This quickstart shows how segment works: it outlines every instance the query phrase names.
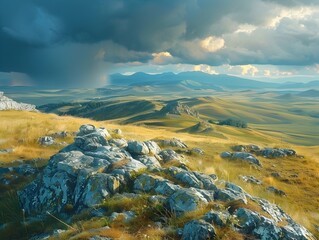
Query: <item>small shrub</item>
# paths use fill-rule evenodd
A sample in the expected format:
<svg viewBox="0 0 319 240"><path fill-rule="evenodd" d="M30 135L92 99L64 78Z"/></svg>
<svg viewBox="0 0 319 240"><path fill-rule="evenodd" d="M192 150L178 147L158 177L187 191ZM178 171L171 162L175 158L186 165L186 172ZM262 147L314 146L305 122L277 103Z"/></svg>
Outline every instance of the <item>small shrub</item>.
<svg viewBox="0 0 319 240"><path fill-rule="evenodd" d="M247 128L248 126L246 122L245 121L236 119L228 118L229 119L221 120L219 121L218 125L226 125L235 127L240 128Z"/></svg>

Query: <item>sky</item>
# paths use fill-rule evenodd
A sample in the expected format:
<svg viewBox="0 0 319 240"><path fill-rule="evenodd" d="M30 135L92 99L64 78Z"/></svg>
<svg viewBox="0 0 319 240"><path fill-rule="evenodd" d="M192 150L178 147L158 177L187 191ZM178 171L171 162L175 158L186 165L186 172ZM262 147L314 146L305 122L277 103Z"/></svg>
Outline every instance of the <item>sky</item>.
<svg viewBox="0 0 319 240"><path fill-rule="evenodd" d="M116 73L131 74L135 72L159 73L164 72L200 71L212 74L227 74L265 81L279 82L319 80L319 0L159 0L5 0L0 0L0 85L16 86L31 85L45 87L63 87L67 88L98 87L106 85L110 74Z"/></svg>

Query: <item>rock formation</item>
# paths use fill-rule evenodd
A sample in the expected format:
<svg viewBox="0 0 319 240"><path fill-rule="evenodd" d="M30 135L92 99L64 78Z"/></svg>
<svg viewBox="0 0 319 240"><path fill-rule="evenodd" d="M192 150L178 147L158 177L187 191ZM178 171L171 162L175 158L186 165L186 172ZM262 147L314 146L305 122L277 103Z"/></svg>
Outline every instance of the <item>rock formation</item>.
<svg viewBox="0 0 319 240"><path fill-rule="evenodd" d="M185 104L180 103L182 102L177 101L174 101L170 102L160 110L160 113L165 115L169 114L180 115L184 114L192 116L197 118L199 116L197 112Z"/></svg>
<svg viewBox="0 0 319 240"><path fill-rule="evenodd" d="M208 175L195 171L190 171L183 162L178 166L170 166L163 168L171 161L184 158L171 149L161 149L154 141L129 141L124 145L125 139L117 141L111 139L106 129L96 128L91 125L83 125L75 138L75 142L51 157L47 166L38 174L37 178L18 193L21 206L29 216L51 213L56 214L61 217L69 214L78 213L86 209L97 210L105 200L114 196L127 196L131 198L138 196L148 196L148 204L161 204L165 211L180 217L188 212L196 210L204 206L218 205L219 207L210 210L195 219L191 219L181 228L170 226L168 221L163 220L159 225L173 229L183 239L215 239L217 233L216 229L225 226L251 239L314 239L310 232L298 224L279 207L263 199L254 197L245 192L241 187L229 182L218 180L216 176ZM139 213L124 211L118 212L105 216L103 211L97 215L108 217L111 222L120 216L127 222L132 221ZM254 202L261 210L255 211L250 210L247 204ZM240 207L229 207L234 202L240 202Z"/></svg>
<svg viewBox="0 0 319 240"><path fill-rule="evenodd" d="M31 111L37 111L36 108L36 106L34 105L24 103L20 103L16 102L13 100L5 96L3 92L0 92L0 111L3 110L14 110Z"/></svg>

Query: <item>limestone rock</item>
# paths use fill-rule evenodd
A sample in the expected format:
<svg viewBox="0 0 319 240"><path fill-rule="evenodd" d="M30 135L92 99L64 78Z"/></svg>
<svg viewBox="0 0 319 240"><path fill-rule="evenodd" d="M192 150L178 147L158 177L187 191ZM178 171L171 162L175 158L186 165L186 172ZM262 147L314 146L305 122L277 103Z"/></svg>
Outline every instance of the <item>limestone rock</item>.
<svg viewBox="0 0 319 240"><path fill-rule="evenodd" d="M158 153L162 150L161 149L155 141L146 141L144 142L147 147L148 147L150 155L151 154L153 155L160 154Z"/></svg>
<svg viewBox="0 0 319 240"><path fill-rule="evenodd" d="M49 136L42 136L44 137L40 137L38 140L38 142L40 145L47 146L53 145L55 142L53 137Z"/></svg>
<svg viewBox="0 0 319 240"><path fill-rule="evenodd" d="M186 223L183 229L182 239L185 240L202 240L215 239L216 235L214 227L210 224L202 220L193 220L187 223Z"/></svg>
<svg viewBox="0 0 319 240"><path fill-rule="evenodd" d="M227 222L229 221L230 215L227 211L217 211L211 210L211 211L205 214L203 218L205 221L214 225L216 225L220 227L222 227L226 226Z"/></svg>
<svg viewBox="0 0 319 240"><path fill-rule="evenodd" d="M82 125L79 132L75 138L75 145L82 150L87 151L93 151L97 149L98 147L105 146L107 142L106 143L106 138L110 136L106 129L100 128L96 128L92 125Z"/></svg>
<svg viewBox="0 0 319 240"><path fill-rule="evenodd" d="M272 186L268 186L266 190L280 196L286 196L286 193L283 191Z"/></svg>
<svg viewBox="0 0 319 240"><path fill-rule="evenodd" d="M170 196L168 200L168 204L170 208L173 212L180 213L182 213L192 211L197 209L200 204L206 204L209 202L214 200L214 193L212 192L203 190L201 191L194 188L190 188L186 189L180 189Z"/></svg>
<svg viewBox="0 0 319 240"><path fill-rule="evenodd" d="M159 156L164 160L162 161L167 162L171 161L176 160L180 161L181 160L181 156L174 151L175 150L168 149L166 150L162 150L159 154Z"/></svg>
<svg viewBox="0 0 319 240"><path fill-rule="evenodd" d="M130 141L129 140L127 149L129 153L137 155L146 155L150 153L148 152L150 152L148 147L144 142L134 141Z"/></svg>
<svg viewBox="0 0 319 240"><path fill-rule="evenodd" d="M163 147L167 147L182 148L188 148L188 146L183 142L179 139L177 138L173 138L171 139L161 140L157 140L158 144Z"/></svg>
<svg viewBox="0 0 319 240"><path fill-rule="evenodd" d="M261 164L259 160L256 157L249 153L245 152L236 152L232 153L228 152L224 152L219 155L223 158L227 159L231 159L235 160L237 159L245 161L258 166L261 166Z"/></svg>
<svg viewBox="0 0 319 240"><path fill-rule="evenodd" d="M37 111L36 108L36 106L34 105L23 103L19 103L5 96L3 92L0 92L0 111L3 110L12 110L29 111Z"/></svg>
<svg viewBox="0 0 319 240"><path fill-rule="evenodd" d="M243 181L254 184L259 185L263 184L262 183L262 181L257 179L258 178L256 178L252 176L245 176L241 175L240 177Z"/></svg>

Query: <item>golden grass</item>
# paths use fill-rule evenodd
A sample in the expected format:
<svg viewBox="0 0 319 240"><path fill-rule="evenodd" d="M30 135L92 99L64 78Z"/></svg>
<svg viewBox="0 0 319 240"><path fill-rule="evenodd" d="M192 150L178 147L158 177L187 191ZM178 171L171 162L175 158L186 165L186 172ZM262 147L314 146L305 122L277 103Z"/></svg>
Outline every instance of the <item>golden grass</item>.
<svg viewBox="0 0 319 240"><path fill-rule="evenodd" d="M223 126L215 126L229 139L220 139L207 136L173 132L172 129L129 125L119 125L114 121L97 122L92 120L72 117L60 117L53 114L47 114L27 112L4 111L0 113L0 149L9 148L16 149L13 153L0 155L0 162L7 165L11 160L21 159L48 158L62 147L42 147L36 142L39 137L59 131L77 131L80 125L89 123L109 129L122 129L124 137L128 139L145 140L157 138L164 139L176 137L187 143L191 147L200 147L205 151L205 155L201 156L191 155L187 156L189 168L210 174L215 173L218 177L242 186L247 192L255 196L265 198L281 207L299 223L304 225L315 233L314 224L319 225L319 216L318 212L319 206L319 148L299 146L283 142L281 138L274 135L270 136L263 132L252 129L241 130ZM263 165L262 169L257 169L251 165L238 161L230 161L219 158L219 154L223 151L229 151L231 146L238 143L243 144L255 143L263 147L269 146L290 147L296 149L299 154L304 155L304 158L267 159L259 157ZM134 208L134 200L124 200L118 203L108 203L108 207L115 210L124 209L130 210ZM264 182L262 187L240 181L239 175L252 175ZM280 197L266 191L266 186L274 186L286 192L287 197ZM281 176L277 178L271 176L271 172L278 172ZM142 225L147 219L140 218ZM204 212L200 212L190 217L198 216ZM67 142L72 142L72 138L67 138ZM141 200L140 207L145 203ZM149 230L143 228L143 233Z"/></svg>

